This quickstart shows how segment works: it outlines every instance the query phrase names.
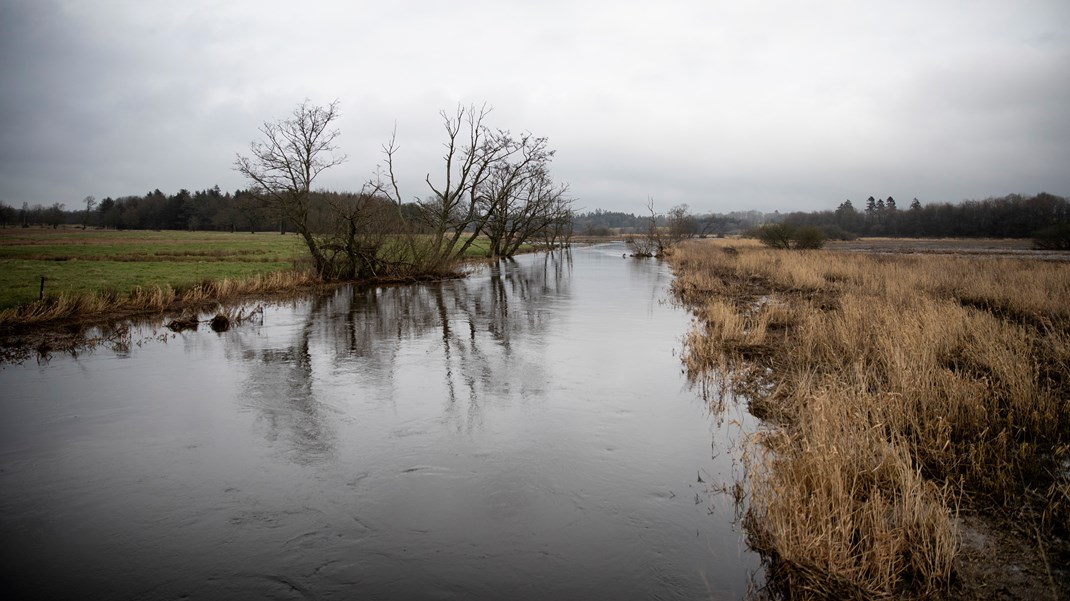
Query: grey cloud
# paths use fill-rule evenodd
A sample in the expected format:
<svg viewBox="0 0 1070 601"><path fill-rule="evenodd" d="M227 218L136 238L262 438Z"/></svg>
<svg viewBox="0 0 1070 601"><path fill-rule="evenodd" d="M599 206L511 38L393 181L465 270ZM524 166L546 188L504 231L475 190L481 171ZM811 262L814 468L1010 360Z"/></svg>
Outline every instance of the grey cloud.
<svg viewBox="0 0 1070 601"><path fill-rule="evenodd" d="M666 206L686 202L696 210L832 208L846 197L876 195L951 201L1010 192L1070 194L1068 88L1070 40L1058 27L1070 12L1060 1L927 3L911 1L879 7L839 2L622 2L610 10L600 2L317 2L309 3L116 0L98 3L14 0L0 5L0 67L5 85L0 88L0 198L10 203L70 202L88 194L103 196L243 183L230 168L235 154L245 150L261 122L283 116L302 100L342 103L341 143L350 160L320 183L355 190L382 159L379 149L397 123L404 191L410 198L426 195L425 173L440 171L442 132L438 111L471 102L492 104L492 125L548 136L558 152L554 170L586 207L643 211L648 195Z"/></svg>

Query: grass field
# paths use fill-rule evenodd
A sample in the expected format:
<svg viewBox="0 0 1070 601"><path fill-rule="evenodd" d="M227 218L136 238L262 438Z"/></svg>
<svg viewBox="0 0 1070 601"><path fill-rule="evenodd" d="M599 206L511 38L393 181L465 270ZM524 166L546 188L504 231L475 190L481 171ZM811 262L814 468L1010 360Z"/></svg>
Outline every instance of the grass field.
<svg viewBox="0 0 1070 601"><path fill-rule="evenodd" d="M146 311L180 310L249 295L293 291L314 285L317 279L309 273L311 263L304 241L296 234L159 231L127 231L31 228L0 228L0 325L37 324L58 320L85 319ZM471 259L486 256L488 243L480 238L466 252ZM42 276L44 280L44 298L40 301Z"/></svg>
<svg viewBox="0 0 1070 601"><path fill-rule="evenodd" d="M307 257L303 242L295 235L205 232L131 232L67 229L10 228L0 230L0 311L36 300L40 295L41 276L45 277L45 296L77 295L107 291L126 295L136 287L169 287L179 289L207 280L240 279L291 269Z"/></svg>

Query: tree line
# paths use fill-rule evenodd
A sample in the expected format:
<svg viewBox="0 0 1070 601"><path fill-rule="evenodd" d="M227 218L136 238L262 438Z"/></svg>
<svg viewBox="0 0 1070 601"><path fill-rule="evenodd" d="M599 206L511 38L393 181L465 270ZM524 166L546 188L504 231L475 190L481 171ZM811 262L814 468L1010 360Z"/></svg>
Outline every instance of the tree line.
<svg viewBox="0 0 1070 601"><path fill-rule="evenodd" d="M650 228L652 218L657 227L681 230L691 236L719 236L744 233L779 215L752 210L723 213L692 214L689 205L683 204L673 207L665 214L642 215L597 209L587 212L577 213L574 217L574 228L576 233L591 236L611 236L623 234L643 234Z"/></svg>
<svg viewBox="0 0 1070 601"><path fill-rule="evenodd" d="M1045 228L1070 223L1070 202L1065 198L1043 192L1034 196L1013 194L997 198L925 204L915 199L902 209L894 198L878 199L870 197L857 208L847 199L834 210L788 213L748 211L691 215L686 225L695 236L741 234L765 223L781 222L800 227L817 227L833 237L856 236L1029 238ZM80 225L118 229L248 231L295 231L287 219L276 216L265 201L247 189L224 192L217 186L192 192L186 189L168 195L157 189L144 194L97 200L90 196L70 210L60 202L46 207L24 203L18 208L0 202L0 227ZM574 232L586 235L605 236L646 231L650 217L621 212L597 209L571 215ZM338 203L353 193L312 191L312 219L317 230L325 228L328 212L314 209ZM419 225L422 210L418 202L402 203L401 210L409 223ZM670 214L656 216L658 226L667 226ZM510 223L501 219L494 224L501 231ZM389 227L399 231L403 229L398 221Z"/></svg>
<svg viewBox="0 0 1070 601"><path fill-rule="evenodd" d="M107 197L99 201L91 196L86 197L75 209L68 209L64 203L55 203L48 207L23 205L19 209L0 202L0 227L37 227L82 226L120 230L158 230L278 232L293 232L294 228L285 217L279 218L262 199L248 189L223 192L217 185L203 190L192 191L183 188L176 193L168 194L156 189L143 195L128 195L115 198ZM323 229L329 216L323 208L357 195L352 193L317 190L312 195L310 218L316 229ZM402 209L410 214L417 210L414 202Z"/></svg>
<svg viewBox="0 0 1070 601"><path fill-rule="evenodd" d="M885 199L868 198L859 209L849 200L844 200L834 211L798 212L784 215L783 222L799 227L808 226L821 228L835 235L909 237L955 237L1032 238L1045 229L1062 224L1070 224L1070 202L1066 198L1043 192L1032 196L1014 194L980 200L966 200L959 203L932 203L923 205L916 197L904 209L890 196Z"/></svg>
<svg viewBox="0 0 1070 601"><path fill-rule="evenodd" d="M807 228L821 232L826 238L847 239L861 236L926 237L1032 238L1052 243L1055 236L1070 237L1070 200L1046 192L1031 196L1016 194L979 200L923 204L916 197L903 209L892 196L881 200L871 196L858 208L848 199L834 210L782 213L753 211L688 215L686 220L675 219L675 227L681 227L694 236L749 234L771 224L785 225L789 231ZM575 228L578 233L597 236L643 233L649 228L651 217L598 209L575 215ZM674 220L674 210L655 216L657 227L667 228Z"/></svg>

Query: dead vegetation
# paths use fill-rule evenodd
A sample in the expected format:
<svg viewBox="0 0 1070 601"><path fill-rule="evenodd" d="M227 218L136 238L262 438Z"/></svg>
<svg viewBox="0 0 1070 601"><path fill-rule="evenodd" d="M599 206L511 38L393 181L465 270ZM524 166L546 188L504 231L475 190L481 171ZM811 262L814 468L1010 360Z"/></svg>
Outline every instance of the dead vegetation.
<svg viewBox="0 0 1070 601"><path fill-rule="evenodd" d="M718 403L731 394L745 399L767 428L753 434L745 450L747 505L744 521L749 543L769 560L773 596L787 598L952 597L971 587L960 581L978 572L973 547L963 544L960 514L998 519L1004 534L1037 549L1045 577L1035 579L1037 598L1062 598L1070 592L1070 575L1064 571L1070 520L1070 304L1070 264L1039 261L941 256L888 256L824 251L784 252L738 243L730 253L715 242L684 244L673 257L675 294L699 317L686 340L685 364L691 377Z"/></svg>
<svg viewBox="0 0 1070 601"><path fill-rule="evenodd" d="M61 295L44 299L0 312L0 333L50 323L58 323L87 316L110 318L120 315L131 315L199 309L209 305L226 303L249 297L310 289L322 284L321 280L311 272L295 271L285 271L259 275L244 279L231 279L207 280L195 285L178 289L168 286L136 287L127 296L108 291L79 295Z"/></svg>
<svg viewBox="0 0 1070 601"><path fill-rule="evenodd" d="M243 307L236 311L232 309L219 311L209 319L201 320L198 314L187 314L170 320L165 327L174 332L196 331L202 323L207 323L213 331L220 333L228 331L233 326L239 325L251 320L257 320L262 322L263 314L263 305L259 305L247 311Z"/></svg>
<svg viewBox="0 0 1070 601"><path fill-rule="evenodd" d="M75 353L82 349L105 345L122 347L128 344L129 320L155 316L161 320L165 314L178 315L165 326L175 332L197 328L200 322L197 315L203 312L216 313L208 322L214 331L223 331L250 318L252 313L227 308L254 298L268 298L306 293L325 284L311 272L283 271L237 280L231 279L207 280L192 286L176 289L169 286L137 287L127 295L106 291L98 293L52 297L0 312L0 363L22 361L31 356L48 357L54 352Z"/></svg>

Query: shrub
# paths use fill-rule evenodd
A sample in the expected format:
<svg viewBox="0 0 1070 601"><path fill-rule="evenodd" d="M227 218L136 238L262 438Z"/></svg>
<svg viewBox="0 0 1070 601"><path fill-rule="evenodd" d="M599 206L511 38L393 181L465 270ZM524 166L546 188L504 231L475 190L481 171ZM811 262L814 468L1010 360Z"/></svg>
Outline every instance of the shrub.
<svg viewBox="0 0 1070 601"><path fill-rule="evenodd" d="M767 224L757 228L754 232L754 236L764 245L772 248L787 249L791 247L793 229L789 226L785 224Z"/></svg>
<svg viewBox="0 0 1070 601"><path fill-rule="evenodd" d="M823 247L826 237L822 231L813 227L801 227L794 231L791 236L793 243L793 247L799 249L819 249Z"/></svg>
<svg viewBox="0 0 1070 601"><path fill-rule="evenodd" d="M804 227L796 228L787 224L767 224L756 229L753 234L762 244L768 247L779 249L821 249L827 237L820 229L813 227Z"/></svg>

